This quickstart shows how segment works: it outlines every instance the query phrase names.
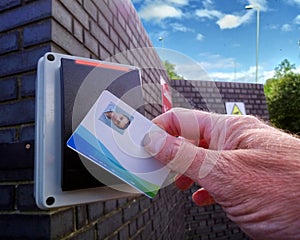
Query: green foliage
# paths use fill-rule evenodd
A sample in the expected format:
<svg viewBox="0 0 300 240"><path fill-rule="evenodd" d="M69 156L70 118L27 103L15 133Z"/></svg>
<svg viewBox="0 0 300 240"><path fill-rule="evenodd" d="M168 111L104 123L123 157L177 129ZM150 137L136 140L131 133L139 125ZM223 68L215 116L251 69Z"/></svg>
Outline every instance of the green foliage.
<svg viewBox="0 0 300 240"><path fill-rule="evenodd" d="M268 80L267 81L264 87L265 94L267 99L271 123L275 126L293 133L300 134L300 74L296 74L291 70L295 69L295 66L289 63L289 61L285 59L279 66L275 68L275 74L273 78Z"/></svg>
<svg viewBox="0 0 300 240"><path fill-rule="evenodd" d="M276 67L275 68L275 75L274 77L278 79L283 77L289 74L293 73L292 70L296 69L295 64L291 64L287 59L285 59Z"/></svg>
<svg viewBox="0 0 300 240"><path fill-rule="evenodd" d="M182 76L178 75L175 71L175 65L166 60L167 61L163 61L164 66L170 79L175 80L180 80L185 79Z"/></svg>

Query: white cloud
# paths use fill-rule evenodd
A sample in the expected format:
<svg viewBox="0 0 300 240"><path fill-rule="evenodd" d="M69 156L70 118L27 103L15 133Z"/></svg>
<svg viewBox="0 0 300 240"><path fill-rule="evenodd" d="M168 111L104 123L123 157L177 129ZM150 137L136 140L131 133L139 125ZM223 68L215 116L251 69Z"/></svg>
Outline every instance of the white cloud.
<svg viewBox="0 0 300 240"><path fill-rule="evenodd" d="M292 26L289 24L285 24L281 26L281 30L285 32L289 32L292 31Z"/></svg>
<svg viewBox="0 0 300 240"><path fill-rule="evenodd" d="M269 29L274 30L278 30L279 26L278 24L271 24L269 27Z"/></svg>
<svg viewBox="0 0 300 240"><path fill-rule="evenodd" d="M202 41L204 38L204 36L200 33L198 33L196 37L196 38L198 41Z"/></svg>
<svg viewBox="0 0 300 240"><path fill-rule="evenodd" d="M212 20L216 20L216 24L221 28L219 29L230 29L239 27L241 25L250 21L254 13L254 11L248 11L244 14L243 15L233 14L226 14L212 8L212 1L208 1L207 3L206 1L207 8L201 9L196 10L195 15L200 18L204 18ZM267 4L265 0L248 0L249 4L260 7L260 9L265 11L267 8Z"/></svg>
<svg viewBox="0 0 300 240"><path fill-rule="evenodd" d="M173 31L186 32L194 32L194 30L183 25L184 24L176 23L171 23L170 26L172 27Z"/></svg>
<svg viewBox="0 0 300 240"><path fill-rule="evenodd" d="M240 64L233 58L226 58L221 55L217 54L205 53L201 53L200 57L205 60L198 62L183 54L179 52L170 49L162 48L158 48L157 51L159 55L163 60L167 60L175 65L175 69L176 73L182 76L188 80L194 80L223 81L243 82L250 83L255 83L256 79L256 66L252 66L247 69L243 70ZM268 70L264 69L264 65L260 64L258 74L259 83L265 83L266 80L274 76L274 70Z"/></svg>
<svg viewBox="0 0 300 240"><path fill-rule="evenodd" d="M204 8L207 9L211 9L213 6L213 1L211 0L203 0L203 2L202 3Z"/></svg>
<svg viewBox="0 0 300 240"><path fill-rule="evenodd" d="M171 3L172 4L183 5L187 5L189 2L189 0L168 0L167 2Z"/></svg>
<svg viewBox="0 0 300 240"><path fill-rule="evenodd" d="M234 68L236 64L234 59L232 58L225 58L220 55L216 54L211 54L207 53L202 55L204 58L206 54L206 60L199 63L205 70L209 70L224 69L232 69Z"/></svg>
<svg viewBox="0 0 300 240"><path fill-rule="evenodd" d="M226 15L218 21L217 22L217 23L221 29L229 29L238 27L241 25L250 21L252 14L252 12L247 12L247 13L241 16L231 15Z"/></svg>
<svg viewBox="0 0 300 240"><path fill-rule="evenodd" d="M188 63L190 64L178 64L180 63L175 64L175 70L178 74L183 76L186 80L203 80L221 82L231 82L252 83L256 83L256 67L252 66L245 70L235 70L234 65L231 65L232 72L224 69L224 71L220 70L219 71L212 69L206 69L207 65L212 67L215 63L209 63L199 62L194 64ZM264 67L259 67L258 83L265 83L266 80L272 78L274 75L274 70L268 71L263 68Z"/></svg>
<svg viewBox="0 0 300 240"><path fill-rule="evenodd" d="M215 10L202 9L198 9L197 11L196 9L196 16L201 17L199 18L204 18L213 19L222 17L223 14L219 11Z"/></svg>
<svg viewBox="0 0 300 240"><path fill-rule="evenodd" d="M182 75L185 79L192 80L205 80L222 82L226 81L251 83L255 83L256 79L256 66L251 66L245 70L238 70L242 66L233 58L225 58L219 54L203 53L202 52L201 57L206 60L199 62L190 61L184 62L175 62L175 69L178 74ZM274 70L269 71L264 69L263 66L259 66L258 77L260 83L264 83L268 79L274 77Z"/></svg>
<svg viewBox="0 0 300 240"><path fill-rule="evenodd" d="M223 29L230 29L235 28L239 26L244 23L249 21L251 16L251 13L249 12L242 16L238 16L229 14L225 15L216 22L222 30Z"/></svg>
<svg viewBox="0 0 300 240"><path fill-rule="evenodd" d="M256 66L252 66L248 69L243 71L231 72L213 72L209 74L210 78L214 80L214 81L223 82L225 81L230 82L254 83L256 82ZM258 83L265 83L266 80L272 78L274 75L274 70L268 71L264 70L261 66L259 69L258 79Z"/></svg>
<svg viewBox="0 0 300 240"><path fill-rule="evenodd" d="M217 19L216 24L218 24L221 29L234 28L235 28L248 21L249 21L252 14L251 12L248 12L244 15L240 16L231 14L224 14L219 11L215 10L202 9L198 9L195 14L200 18Z"/></svg>
<svg viewBox="0 0 300 240"><path fill-rule="evenodd" d="M221 29L231 28L235 28L239 26L240 24L240 18L238 17L239 16L229 15L230 14L226 15L218 20L217 23Z"/></svg>
<svg viewBox="0 0 300 240"><path fill-rule="evenodd" d="M148 21L152 20L157 21L159 21L168 18L181 18L183 14L181 10L173 6L165 4L151 3L151 4L143 6L139 12L140 17Z"/></svg>
<svg viewBox="0 0 300 240"><path fill-rule="evenodd" d="M176 73L177 73L185 78L185 79L190 80L212 80L206 71L202 68L201 64L195 62L193 63L187 63L175 64L175 69Z"/></svg>
<svg viewBox="0 0 300 240"><path fill-rule="evenodd" d="M293 22L298 25L300 25L300 15L297 15Z"/></svg>

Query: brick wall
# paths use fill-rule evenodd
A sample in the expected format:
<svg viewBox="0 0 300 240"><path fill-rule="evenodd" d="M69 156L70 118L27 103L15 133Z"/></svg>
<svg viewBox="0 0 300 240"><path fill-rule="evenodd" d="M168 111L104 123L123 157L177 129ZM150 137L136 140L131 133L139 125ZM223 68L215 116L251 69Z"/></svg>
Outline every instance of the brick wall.
<svg viewBox="0 0 300 240"><path fill-rule="evenodd" d="M51 36L49 19L51 15L51 1L35 1L5 0L0 2L0 62L1 66L0 71L0 154L1 158L0 169L0 239L17 238L39 238L50 236L50 219L49 215L39 211L35 204L33 196L33 153L34 131L35 105L35 85L36 65L39 58L46 52L51 50L50 40Z"/></svg>
<svg viewBox="0 0 300 240"><path fill-rule="evenodd" d="M219 82L205 81L203 80L199 81L171 80L172 94L174 106L191 108L204 110L223 114L226 113L225 102L244 102L247 114L256 116L266 121L270 118L269 117L266 100L264 93L264 89L262 84L239 83L233 82Z"/></svg>
<svg viewBox="0 0 300 240"><path fill-rule="evenodd" d="M141 67L144 92L146 116L152 118L161 112L159 80L161 76L166 80L168 79L159 59L144 29L130 0L0 0L0 157L0 239L159 239L190 239L209 238L228 235L240 239L241 234L238 228L227 220L218 206L198 208L190 200L190 192L180 192L172 185L161 190L157 198L151 200L143 196L126 198L42 211L37 208L33 195L33 177L35 101L35 89L36 67L38 59L49 51L135 65ZM264 100L254 99L247 96L261 93L261 87L248 86L239 88L242 98L253 104L253 114L266 113ZM189 95L187 103L175 97L175 104L200 107L201 97L193 93L191 86L185 86L188 82L172 82L173 89L183 87L182 93ZM199 82L195 84L203 90L205 84L207 93L212 97L208 102L208 109L219 108L222 101L212 99L216 97L214 88L209 88L209 83ZM238 89L229 85L224 86L220 83L221 94L233 100Z"/></svg>
<svg viewBox="0 0 300 240"><path fill-rule="evenodd" d="M236 83L230 82L195 81L178 80L172 80L171 82L173 102L174 107L184 107L219 113L226 114L225 102L244 102L247 114L256 116L266 121L269 119L265 95L264 94L263 85L259 84ZM216 204L211 206L202 207L198 207L193 204L191 198L192 193L197 190L197 186L194 186L186 192L186 200L184 201L186 230L186 237L192 239L248 239L248 237L240 230L238 226L228 219L220 206Z"/></svg>

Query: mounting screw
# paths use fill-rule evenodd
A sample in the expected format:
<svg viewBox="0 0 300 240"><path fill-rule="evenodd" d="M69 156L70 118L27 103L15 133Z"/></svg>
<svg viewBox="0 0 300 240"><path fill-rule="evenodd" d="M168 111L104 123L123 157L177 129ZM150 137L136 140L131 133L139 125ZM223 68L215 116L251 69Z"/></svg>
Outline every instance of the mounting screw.
<svg viewBox="0 0 300 240"><path fill-rule="evenodd" d="M46 204L50 206L54 204L55 202L55 198L51 196L49 196L46 200Z"/></svg>
<svg viewBox="0 0 300 240"><path fill-rule="evenodd" d="M49 54L48 53L47 58L49 61L54 61L55 60L55 56L53 54Z"/></svg>

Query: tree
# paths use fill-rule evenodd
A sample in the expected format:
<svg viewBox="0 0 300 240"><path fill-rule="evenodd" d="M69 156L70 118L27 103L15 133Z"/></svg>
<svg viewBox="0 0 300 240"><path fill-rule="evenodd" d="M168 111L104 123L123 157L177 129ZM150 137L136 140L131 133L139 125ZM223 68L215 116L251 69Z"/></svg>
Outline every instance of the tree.
<svg viewBox="0 0 300 240"><path fill-rule="evenodd" d="M296 69L295 64L291 64L287 59L285 59L276 67L275 68L275 75L274 77L278 79L279 78L283 77L289 74L292 74L293 72L292 70Z"/></svg>
<svg viewBox="0 0 300 240"><path fill-rule="evenodd" d="M300 74L297 74L292 71L295 67L294 64L290 64L290 62L286 59L275 68L275 73L273 78L268 79L264 87L266 98L267 100L271 123L275 126L293 133L300 134Z"/></svg>
<svg viewBox="0 0 300 240"><path fill-rule="evenodd" d="M182 76L178 75L175 71L175 65L171 63L167 60L165 61L163 61L164 66L170 79L174 80L178 80L185 79Z"/></svg>

